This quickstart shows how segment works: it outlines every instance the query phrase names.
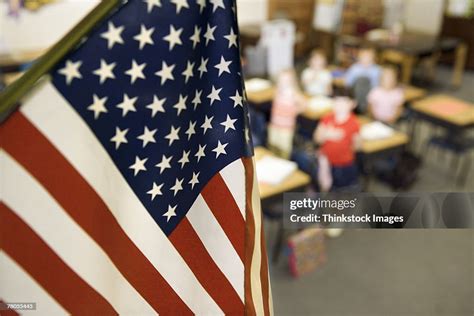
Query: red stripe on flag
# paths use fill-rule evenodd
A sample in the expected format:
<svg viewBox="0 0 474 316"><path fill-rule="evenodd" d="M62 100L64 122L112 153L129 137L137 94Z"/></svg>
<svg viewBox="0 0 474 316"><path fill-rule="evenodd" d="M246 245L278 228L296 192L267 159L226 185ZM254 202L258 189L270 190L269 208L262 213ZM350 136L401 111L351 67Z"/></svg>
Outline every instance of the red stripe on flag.
<svg viewBox="0 0 474 316"><path fill-rule="evenodd" d="M222 177L218 172L207 184L202 191L201 194L209 208L229 239L243 263L244 260L245 244L245 221L233 196Z"/></svg>
<svg viewBox="0 0 474 316"><path fill-rule="evenodd" d="M169 236L173 244L180 253L197 278L209 294L223 311L227 315L242 315L244 311L244 306L237 293L213 260L203 245L188 219L185 216Z"/></svg>
<svg viewBox="0 0 474 316"><path fill-rule="evenodd" d="M17 111L0 129L1 141L0 145L35 177L41 183L63 208L101 247L108 255L123 275L130 283L159 314L193 314L190 310L122 229L104 202L67 160L60 153L21 113Z"/></svg>
<svg viewBox="0 0 474 316"><path fill-rule="evenodd" d="M98 293L83 280L65 263L54 252L36 233L3 203L0 203L0 221L2 224L2 247L6 253L28 272L34 279L70 313L76 315L90 314L101 315L119 315L112 306Z"/></svg>
<svg viewBox="0 0 474 316"><path fill-rule="evenodd" d="M245 258L244 262L245 276L244 284L245 290L245 315L256 315L256 313L252 293L251 270L252 261L255 244L255 226L254 217L252 209L253 179L254 175L252 162L251 158L241 158L245 169L245 188L246 192L245 194L246 198L245 205L246 218L245 241Z"/></svg>

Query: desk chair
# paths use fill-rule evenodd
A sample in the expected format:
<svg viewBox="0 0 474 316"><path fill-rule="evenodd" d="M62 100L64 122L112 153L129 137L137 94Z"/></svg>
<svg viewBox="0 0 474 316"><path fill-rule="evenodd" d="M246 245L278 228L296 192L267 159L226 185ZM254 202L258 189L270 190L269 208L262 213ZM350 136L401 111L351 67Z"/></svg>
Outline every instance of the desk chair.
<svg viewBox="0 0 474 316"><path fill-rule="evenodd" d="M262 205L262 211L264 218L272 222L276 222L278 226L277 229L277 233L273 247L271 251L272 253L272 262L276 264L278 261L281 253L283 249L283 245L285 238L285 233L283 225L283 215L282 202L277 202L279 203L275 203L268 205Z"/></svg>
<svg viewBox="0 0 474 316"><path fill-rule="evenodd" d="M5 87L6 86L5 82L5 78L1 70L0 71L0 91L2 91Z"/></svg>
<svg viewBox="0 0 474 316"><path fill-rule="evenodd" d="M467 138L463 137L454 137L448 133L447 135L437 136L432 137L427 144L427 148L425 152L426 156L431 147L437 147L443 150L452 152L453 154L452 166L454 169L455 176L457 171L460 157L464 155L464 165L460 172L457 176L457 181L459 185L464 185L466 181L470 168L471 163L471 159L469 155L470 150L474 149L474 139Z"/></svg>
<svg viewBox="0 0 474 316"><path fill-rule="evenodd" d="M267 129L265 115L259 112L251 107L248 107L250 120L250 129L252 136L253 146L264 146L267 141Z"/></svg>
<svg viewBox="0 0 474 316"><path fill-rule="evenodd" d="M352 87L352 90L354 98L357 104L356 108L356 112L360 114L364 114L367 113L368 104L367 99L367 97L371 89L371 84L369 79L365 77L361 77L361 78L356 79Z"/></svg>

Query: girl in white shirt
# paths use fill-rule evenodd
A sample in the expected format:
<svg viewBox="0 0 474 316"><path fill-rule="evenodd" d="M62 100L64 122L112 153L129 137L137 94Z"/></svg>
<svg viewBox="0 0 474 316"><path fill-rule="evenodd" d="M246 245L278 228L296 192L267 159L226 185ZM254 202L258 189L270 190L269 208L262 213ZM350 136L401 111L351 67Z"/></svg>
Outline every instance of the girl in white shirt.
<svg viewBox="0 0 474 316"><path fill-rule="evenodd" d="M312 96L328 96L332 94L332 77L331 73L327 68L327 62L326 57L321 50L316 49L312 51L308 64L308 66L302 73L301 79L306 93Z"/></svg>

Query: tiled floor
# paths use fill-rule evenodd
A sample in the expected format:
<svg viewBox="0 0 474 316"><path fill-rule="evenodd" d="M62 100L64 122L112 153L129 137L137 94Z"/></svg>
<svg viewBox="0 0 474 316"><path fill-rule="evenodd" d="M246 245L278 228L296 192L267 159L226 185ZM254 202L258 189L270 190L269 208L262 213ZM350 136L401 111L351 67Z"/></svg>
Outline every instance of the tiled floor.
<svg viewBox="0 0 474 316"><path fill-rule="evenodd" d="M341 236L327 241L328 261L324 267L300 279L294 279L290 276L285 256L281 256L279 264L270 266L275 315L312 315L325 316L368 315L467 316L474 316L474 230L345 230ZM450 156L433 152L428 157L424 157L418 180L411 190L416 191L474 191L474 164L471 169L464 186L459 186L452 171ZM462 87L456 91L442 84L450 79L450 72L444 68L440 68L439 73L440 83L430 89L430 93L448 93L469 101L474 101L474 72L466 74ZM432 128L426 124L421 124L419 139L421 145L432 132ZM390 187L373 180L369 191L389 191ZM266 223L269 248L271 248L275 230L271 223ZM418 153L422 153L422 146L417 146Z"/></svg>

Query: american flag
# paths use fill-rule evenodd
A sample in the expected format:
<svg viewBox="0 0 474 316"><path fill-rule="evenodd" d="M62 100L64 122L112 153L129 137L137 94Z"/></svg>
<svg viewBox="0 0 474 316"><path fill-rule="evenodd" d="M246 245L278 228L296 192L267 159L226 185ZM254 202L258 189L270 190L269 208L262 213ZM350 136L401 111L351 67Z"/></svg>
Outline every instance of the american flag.
<svg viewBox="0 0 474 316"><path fill-rule="evenodd" d="M1 157L2 200L0 204L0 300L7 302L37 302L37 312L43 315L110 315L194 314L201 315L273 314L257 187L247 126L246 104L243 89L234 1L218 0L133 0L124 4L101 24L34 89L19 108L1 127Z"/></svg>

